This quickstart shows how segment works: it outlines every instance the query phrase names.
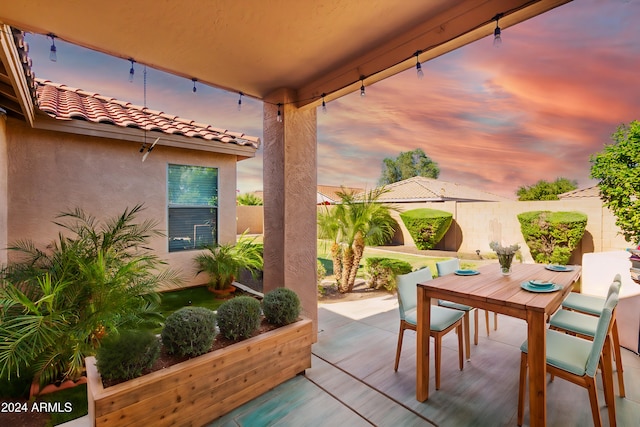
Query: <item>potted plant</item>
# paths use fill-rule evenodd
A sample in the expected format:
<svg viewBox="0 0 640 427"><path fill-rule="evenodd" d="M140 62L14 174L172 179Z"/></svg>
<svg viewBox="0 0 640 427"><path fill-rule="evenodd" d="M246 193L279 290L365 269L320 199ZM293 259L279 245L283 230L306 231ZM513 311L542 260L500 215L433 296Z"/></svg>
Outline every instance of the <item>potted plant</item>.
<svg viewBox="0 0 640 427"><path fill-rule="evenodd" d="M262 245L255 244L255 238L249 239L243 234L237 242L210 246L205 249L206 250L196 256L195 260L198 270L196 274L207 273L209 277L208 284L209 290L218 293L229 293L233 291L232 284L236 277L238 276L241 269L246 269L255 277L259 271L263 269Z"/></svg>
<svg viewBox="0 0 640 427"><path fill-rule="evenodd" d="M311 319L300 318L300 305L298 297L290 290L277 290L266 294L262 305L255 299L246 296L230 299L220 306L215 319L220 332L216 335L216 329L203 309L201 314L190 306L170 321L162 334L162 344L169 352L192 357L178 363L109 387L104 386L99 370L101 361L91 357L86 360L87 374L88 410L92 425L113 427L129 425L147 424L155 426L184 425L205 425L293 377L311 366L311 346L314 339ZM203 336L223 338L230 344L221 348L204 341ZM261 307L266 321L274 326L261 328L262 333L257 334L257 327L266 323L260 321ZM206 347L212 347L213 351L201 352ZM194 351L196 340L198 348Z"/></svg>

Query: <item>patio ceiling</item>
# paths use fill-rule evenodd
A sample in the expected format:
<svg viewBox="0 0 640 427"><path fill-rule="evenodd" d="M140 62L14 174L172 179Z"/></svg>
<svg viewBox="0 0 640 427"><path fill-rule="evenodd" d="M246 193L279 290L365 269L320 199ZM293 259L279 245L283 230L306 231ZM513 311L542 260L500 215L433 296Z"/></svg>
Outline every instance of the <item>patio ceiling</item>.
<svg viewBox="0 0 640 427"><path fill-rule="evenodd" d="M395 0L335 0L313 1L285 0L238 0L159 2L155 0L112 0L107 2L22 0L8 0L0 10L0 21L28 32L54 34L59 39L125 59L132 58L137 62L189 79L195 78L202 83L262 99L282 88L295 89L299 107L317 105L323 92L327 101L359 89L362 75L368 85L416 65L415 52L422 51L418 59L423 62L493 33L496 14L505 14L499 21L502 30L571 0L416 0L399 2Z"/></svg>

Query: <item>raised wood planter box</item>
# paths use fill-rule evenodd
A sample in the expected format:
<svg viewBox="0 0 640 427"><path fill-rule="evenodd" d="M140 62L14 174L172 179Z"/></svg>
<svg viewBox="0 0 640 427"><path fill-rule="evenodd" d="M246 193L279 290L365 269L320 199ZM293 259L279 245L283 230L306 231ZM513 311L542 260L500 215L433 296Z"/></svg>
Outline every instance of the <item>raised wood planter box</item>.
<svg viewBox="0 0 640 427"><path fill-rule="evenodd" d="M308 318L169 367L105 389L95 366L95 357L86 358L89 417L94 426L121 426L140 425L157 426L180 425L204 425L229 412L311 367L312 321Z"/></svg>

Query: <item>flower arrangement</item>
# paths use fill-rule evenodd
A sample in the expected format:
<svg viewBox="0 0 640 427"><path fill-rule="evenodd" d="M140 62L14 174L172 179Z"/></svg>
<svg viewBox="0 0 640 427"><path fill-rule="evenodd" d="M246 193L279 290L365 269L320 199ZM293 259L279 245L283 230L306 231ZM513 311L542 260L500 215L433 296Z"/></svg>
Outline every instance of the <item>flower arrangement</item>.
<svg viewBox="0 0 640 427"><path fill-rule="evenodd" d="M496 241L492 241L489 245L492 250L496 252L501 269L502 275L509 275L511 272L511 265L513 258L515 254L521 247L517 244L503 246Z"/></svg>

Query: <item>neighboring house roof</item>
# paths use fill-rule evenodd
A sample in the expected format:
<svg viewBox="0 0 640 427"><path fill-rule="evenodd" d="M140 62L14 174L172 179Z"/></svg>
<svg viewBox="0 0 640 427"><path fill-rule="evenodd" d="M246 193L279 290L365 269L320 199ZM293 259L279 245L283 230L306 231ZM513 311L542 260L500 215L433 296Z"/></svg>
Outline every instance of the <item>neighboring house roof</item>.
<svg viewBox="0 0 640 427"><path fill-rule="evenodd" d="M600 198L600 191L598 186L594 186L585 188L581 189L578 189L557 195L559 199L565 199L586 198L595 197Z"/></svg>
<svg viewBox="0 0 640 427"><path fill-rule="evenodd" d="M360 188L340 186L317 185L317 204L333 204L341 202L341 197L337 194L340 192L350 192L356 194L360 193L364 191L364 189Z"/></svg>
<svg viewBox="0 0 640 427"><path fill-rule="evenodd" d="M407 203L416 202L439 201L513 201L513 199L493 194L459 184L417 176L391 184L387 185L386 188L389 192L382 194L378 200L384 202Z"/></svg>
<svg viewBox="0 0 640 427"><path fill-rule="evenodd" d="M317 185L317 204L335 204L340 202L341 198L336 193L344 191L349 192L353 192L355 195L365 190L361 188L338 186ZM264 200L263 191L255 191L251 193L259 197Z"/></svg>
<svg viewBox="0 0 640 427"><path fill-rule="evenodd" d="M149 131L157 131L172 135L180 135L212 141L212 140L244 146L251 146L257 149L260 143L260 138L240 133L218 128L154 110L105 96L41 79L36 79L37 85L37 97L39 109L55 119L62 120L71 120L75 119L98 123L104 123L127 128L133 127Z"/></svg>

